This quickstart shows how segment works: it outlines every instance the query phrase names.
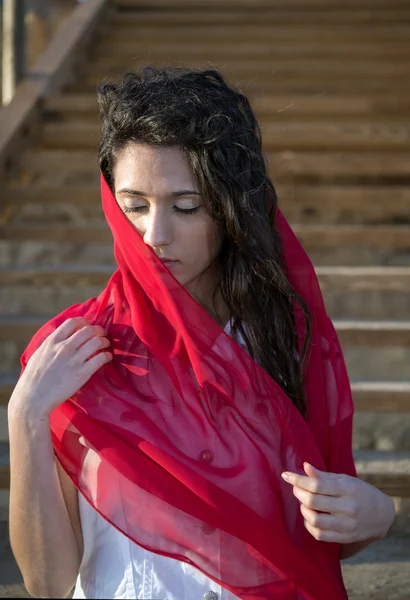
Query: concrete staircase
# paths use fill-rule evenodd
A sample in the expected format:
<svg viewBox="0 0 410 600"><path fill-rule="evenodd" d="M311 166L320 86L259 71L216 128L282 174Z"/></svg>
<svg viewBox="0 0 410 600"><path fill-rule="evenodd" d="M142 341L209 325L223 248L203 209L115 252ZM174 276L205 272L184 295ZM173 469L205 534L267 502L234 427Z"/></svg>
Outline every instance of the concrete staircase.
<svg viewBox="0 0 410 600"><path fill-rule="evenodd" d="M282 208L315 263L328 307L341 339L351 377L356 409L354 440L359 476L395 497L398 514L396 528L410 528L410 186L410 4L403 0L289 0L285 3L262 1L222 2L153 0L148 8L133 0L116 0L76 78L61 94L51 96L44 105L42 126L37 144L21 154L19 172L1 193L6 200L0 222L0 458L1 518L7 518L8 464L6 406L19 371L19 356L32 335L44 321L68 306L98 294L115 267L111 246L112 240L99 203L99 174L95 155L99 134L95 86L105 78L115 78L142 65L171 63L199 67L216 66L249 96L262 126L264 145L271 175L277 187Z"/></svg>

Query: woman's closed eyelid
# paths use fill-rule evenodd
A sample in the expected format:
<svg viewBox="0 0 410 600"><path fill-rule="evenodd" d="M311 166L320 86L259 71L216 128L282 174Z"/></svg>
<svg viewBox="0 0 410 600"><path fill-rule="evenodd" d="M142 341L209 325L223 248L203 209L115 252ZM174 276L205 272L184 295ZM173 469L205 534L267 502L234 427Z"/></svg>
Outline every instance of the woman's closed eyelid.
<svg viewBox="0 0 410 600"><path fill-rule="evenodd" d="M185 202L181 201L182 202L174 203L170 208L177 212L185 212L187 213L199 210L203 204L198 204L194 201L188 202L185 199ZM128 205L124 203L123 208L124 212L145 212L146 210L150 210L149 204L142 204L134 205L131 203Z"/></svg>
<svg viewBox="0 0 410 600"><path fill-rule="evenodd" d="M190 208L180 208L176 206L173 206L172 209L175 213L186 216L195 214L201 209L202 205L200 205ZM145 214L147 213L146 208L148 207L144 206L131 207L123 206L123 213Z"/></svg>

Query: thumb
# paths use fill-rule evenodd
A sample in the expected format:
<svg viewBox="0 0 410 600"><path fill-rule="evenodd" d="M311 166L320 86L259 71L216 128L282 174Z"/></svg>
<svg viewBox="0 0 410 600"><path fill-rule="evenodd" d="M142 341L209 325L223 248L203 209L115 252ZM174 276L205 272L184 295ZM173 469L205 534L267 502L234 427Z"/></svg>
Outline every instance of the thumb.
<svg viewBox="0 0 410 600"><path fill-rule="evenodd" d="M341 475L319 470L309 463L305 462L303 465L305 473L310 477L323 478L334 478L341 477L339 476Z"/></svg>

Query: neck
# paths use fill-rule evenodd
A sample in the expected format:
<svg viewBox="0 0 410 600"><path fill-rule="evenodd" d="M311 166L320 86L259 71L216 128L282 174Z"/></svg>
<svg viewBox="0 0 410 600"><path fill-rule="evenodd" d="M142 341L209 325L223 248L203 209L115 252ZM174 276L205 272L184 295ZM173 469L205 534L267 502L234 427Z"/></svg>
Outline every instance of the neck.
<svg viewBox="0 0 410 600"><path fill-rule="evenodd" d="M186 288L191 295L223 329L225 327L231 316L229 308L225 301L223 300L220 287L221 269L219 265L214 265L214 268L209 268L198 278L192 283L187 285Z"/></svg>

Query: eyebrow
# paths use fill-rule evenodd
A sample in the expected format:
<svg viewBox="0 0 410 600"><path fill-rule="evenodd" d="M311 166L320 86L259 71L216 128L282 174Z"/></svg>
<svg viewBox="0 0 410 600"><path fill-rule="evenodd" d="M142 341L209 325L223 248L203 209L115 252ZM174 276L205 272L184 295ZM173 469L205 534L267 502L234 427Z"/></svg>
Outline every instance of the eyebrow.
<svg viewBox="0 0 410 600"><path fill-rule="evenodd" d="M199 192L192 190L182 190L180 191L171 192L168 196L175 197L179 197L187 195L196 195L200 196L201 194ZM124 188L117 192L119 194L127 194L131 195L147 197L148 196L145 192L126 188Z"/></svg>

